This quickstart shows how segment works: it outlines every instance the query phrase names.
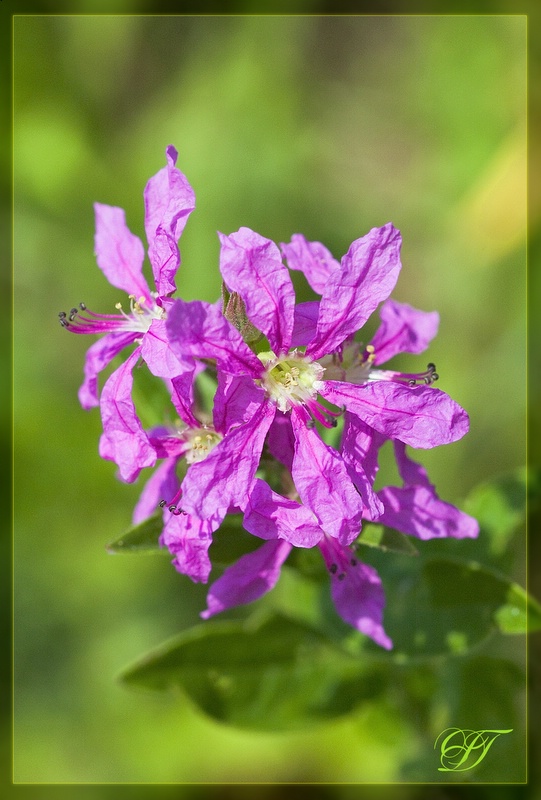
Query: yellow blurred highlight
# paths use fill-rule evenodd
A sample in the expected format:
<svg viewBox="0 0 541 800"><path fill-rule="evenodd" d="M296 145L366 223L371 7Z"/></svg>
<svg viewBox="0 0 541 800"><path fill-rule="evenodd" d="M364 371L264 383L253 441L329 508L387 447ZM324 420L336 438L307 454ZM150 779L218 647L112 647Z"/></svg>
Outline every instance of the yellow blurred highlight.
<svg viewBox="0 0 541 800"><path fill-rule="evenodd" d="M475 261L478 267L486 267L504 257L526 241L527 221L527 180L526 135L522 127L506 139L476 183L458 206L452 217L452 226L464 236L464 243L470 251L474 251Z"/></svg>

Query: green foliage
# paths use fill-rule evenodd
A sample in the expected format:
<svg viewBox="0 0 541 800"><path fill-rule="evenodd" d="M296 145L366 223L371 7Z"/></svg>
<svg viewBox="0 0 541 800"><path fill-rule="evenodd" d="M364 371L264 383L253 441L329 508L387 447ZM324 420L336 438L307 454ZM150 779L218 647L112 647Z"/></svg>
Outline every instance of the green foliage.
<svg viewBox="0 0 541 800"><path fill-rule="evenodd" d="M252 606L247 620L229 619L195 625L147 654L122 673L121 680L125 685L179 691L215 720L243 728L272 731L311 727L314 723L351 713L389 688L392 670L399 666L413 670L455 659L477 660L480 645L494 635L522 635L541 628L541 606L522 587L493 568L471 559L433 556L422 541L414 548L408 537L379 525L367 525L358 541L368 546L361 551L361 557L372 555L387 593L385 626L395 645L389 654L339 620L329 596L329 578L319 553L314 550L294 550L275 590ZM510 547L524 517L525 472L521 471L484 484L473 492L467 502L469 510L478 509L484 535L498 544L497 555ZM224 567L259 543L242 529L242 515L232 515L218 531L211 549L215 560ZM133 552L156 534L154 519L116 541L116 551ZM512 666L503 661L503 671Z"/></svg>

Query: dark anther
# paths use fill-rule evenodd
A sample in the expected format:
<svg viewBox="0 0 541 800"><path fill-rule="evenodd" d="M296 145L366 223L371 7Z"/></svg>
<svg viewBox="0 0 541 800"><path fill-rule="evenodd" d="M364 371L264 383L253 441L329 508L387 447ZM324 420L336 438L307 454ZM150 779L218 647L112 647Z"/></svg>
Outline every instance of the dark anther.
<svg viewBox="0 0 541 800"><path fill-rule="evenodd" d="M338 580L342 581L346 576L346 574L342 572L338 576Z"/></svg>
<svg viewBox="0 0 541 800"><path fill-rule="evenodd" d="M159 507L163 508L166 504L167 501L164 499L165 500L161 500L159 504Z"/></svg>
<svg viewBox="0 0 541 800"><path fill-rule="evenodd" d="M62 319L66 317L66 312L62 311L58 313L58 317Z"/></svg>
<svg viewBox="0 0 541 800"><path fill-rule="evenodd" d="M177 508L177 506L173 504L169 506L168 509L171 513L175 513L174 512Z"/></svg>
<svg viewBox="0 0 541 800"><path fill-rule="evenodd" d="M69 319L70 321L74 321L72 320L77 316L78 312L78 310L77 308L73 308L70 310Z"/></svg>
<svg viewBox="0 0 541 800"><path fill-rule="evenodd" d="M86 310L86 306L85 303L81 302L79 305L80 310Z"/></svg>
<svg viewBox="0 0 541 800"><path fill-rule="evenodd" d="M408 385L410 386L414 386L416 385L416 381L415 379L411 379L408 381Z"/></svg>
<svg viewBox="0 0 541 800"><path fill-rule="evenodd" d="M433 363L431 362L427 364L427 368L429 371L433 371L436 369L436 365Z"/></svg>
<svg viewBox="0 0 541 800"><path fill-rule="evenodd" d="M331 426L334 428L336 428L338 424L338 420L336 419L332 419L331 422Z"/></svg>
<svg viewBox="0 0 541 800"><path fill-rule="evenodd" d="M333 575L336 574L338 568L336 564L332 564L329 569L329 570Z"/></svg>
<svg viewBox="0 0 541 800"><path fill-rule="evenodd" d="M314 420L307 420L306 423L306 428L311 429L315 428L315 424Z"/></svg>
<svg viewBox="0 0 541 800"><path fill-rule="evenodd" d="M439 378L439 374L435 372L433 372L432 375L432 381L434 382L438 380Z"/></svg>
<svg viewBox="0 0 541 800"><path fill-rule="evenodd" d="M69 323L66 319L62 318L60 318L59 320L60 324L64 327L67 328L69 327Z"/></svg>
<svg viewBox="0 0 541 800"><path fill-rule="evenodd" d="M352 566L356 566L358 562L357 559L353 558L351 559L350 560L350 565Z"/></svg>

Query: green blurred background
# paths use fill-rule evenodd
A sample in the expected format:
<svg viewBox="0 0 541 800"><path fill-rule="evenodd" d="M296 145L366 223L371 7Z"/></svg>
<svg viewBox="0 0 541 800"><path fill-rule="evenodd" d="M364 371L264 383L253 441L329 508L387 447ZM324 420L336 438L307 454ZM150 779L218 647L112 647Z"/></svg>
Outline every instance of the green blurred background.
<svg viewBox="0 0 541 800"><path fill-rule="evenodd" d="M14 780L18 783L378 782L440 781L435 765L425 765L426 745L419 735L415 713L405 714L392 693L347 718L296 734L245 733L207 721L181 698L127 691L115 683L115 674L146 650L198 619L206 591L176 574L167 559L110 556L104 546L128 527L140 487L118 483L113 465L98 459L99 412L82 412L76 398L89 337L71 337L58 326L56 313L79 302L107 313L120 298L98 270L93 254L93 201L125 207L129 228L144 239L142 192L147 179L163 166L167 143L179 149L179 165L196 191L197 207L181 240L182 269L177 282L182 297L215 300L219 293L217 229L228 234L243 224L280 243L298 231L325 244L338 259L369 228L392 221L403 234L403 269L394 297L422 309L440 311L440 334L425 357L437 363L441 386L470 412L472 432L461 442L420 455L443 498L459 504L475 485L525 464L526 360L526 20L524 16L19 16L14 18L15 547L15 637ZM424 696L436 719L440 687L427 686ZM425 356L401 361L403 367L424 366ZM522 666L525 645L521 638L513 645ZM514 577L524 582L523 558Z"/></svg>

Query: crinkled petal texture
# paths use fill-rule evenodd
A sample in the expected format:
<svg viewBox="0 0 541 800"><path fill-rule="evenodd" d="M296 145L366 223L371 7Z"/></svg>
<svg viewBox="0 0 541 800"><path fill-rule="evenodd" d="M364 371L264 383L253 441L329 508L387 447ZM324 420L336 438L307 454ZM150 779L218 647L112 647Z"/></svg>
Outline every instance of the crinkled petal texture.
<svg viewBox="0 0 541 800"><path fill-rule="evenodd" d="M338 406L344 406L352 413L389 439L397 439L416 448L427 449L455 441L463 437L469 429L469 418L465 410L445 393L430 386L419 385L412 387L389 381L380 380L358 385L337 381L326 381L321 393L326 399Z"/></svg>
<svg viewBox="0 0 541 800"><path fill-rule="evenodd" d="M187 514L170 514L160 538L160 544L167 547L174 556L172 563L179 572L189 577L194 582L207 582L211 569L211 564L208 554L208 550L212 542L212 536L224 518L218 514L206 520L202 520Z"/></svg>
<svg viewBox="0 0 541 800"><path fill-rule="evenodd" d="M89 409L99 405L97 375L128 345L135 341L137 334L132 332L120 333L113 332L106 335L91 345L87 350L84 368L85 377L78 394L79 400L84 409Z"/></svg>
<svg viewBox="0 0 541 800"><path fill-rule="evenodd" d="M307 348L306 353L315 359L336 351L345 340L361 328L379 304L388 297L395 285L401 268L400 254L401 238L399 231L390 223L382 227L372 229L368 234L352 243L346 255L342 258L339 270L332 271L325 285L320 304L316 335Z"/></svg>
<svg viewBox="0 0 541 800"><path fill-rule="evenodd" d="M189 216L195 207L195 197L192 187L182 172L175 167L178 155L174 146L170 145L166 148L167 165L148 181L144 194L145 210L145 227L149 248L148 252L159 296L167 296L176 290L174 277L180 264L180 255L177 243L183 231Z"/></svg>
<svg viewBox="0 0 541 800"><path fill-rule="evenodd" d="M132 482L144 467L153 466L156 461L156 453L138 419L132 399L133 376L132 371L140 356L140 348L137 348L129 357L106 381L101 395L100 404L103 427L102 442L99 447L101 456L115 461L119 468L120 477L127 482Z"/></svg>
<svg viewBox="0 0 541 800"><path fill-rule="evenodd" d="M384 511L383 503L373 489L374 482L378 471L378 448L372 445L376 436L378 441L384 441L384 437L371 429L359 418L346 411L344 415L344 426L341 441L341 454L351 479L360 495L364 506L363 516L375 521Z"/></svg>
<svg viewBox="0 0 541 800"><path fill-rule="evenodd" d="M294 234L289 244L282 243L280 247L290 269L301 271L305 276L312 289L318 294L323 294L326 285L332 273L340 270L340 264L331 254L329 250L322 244L318 242L309 242L302 234Z"/></svg>
<svg viewBox="0 0 541 800"><path fill-rule="evenodd" d="M375 569L354 559L350 550L343 548L334 540L326 536L319 546L331 576L331 594L336 610L343 620L387 650L393 646L383 627L383 611L385 604L385 597L381 581Z"/></svg>
<svg viewBox="0 0 541 800"><path fill-rule="evenodd" d="M266 542L258 549L241 557L236 563L226 569L222 576L210 587L207 599L207 609L201 613L201 617L206 619L227 609L252 602L259 598L273 588L278 580L281 568L291 550L291 544L282 540L272 540Z"/></svg>
<svg viewBox="0 0 541 800"><path fill-rule="evenodd" d="M252 484L259 462L265 438L275 413L275 407L267 402L263 402L257 409L249 421L230 429L226 436L218 443L203 461L191 464L182 484L182 509L206 520L217 513L225 515L230 507L243 508L246 503L249 489Z"/></svg>
<svg viewBox="0 0 541 800"><path fill-rule="evenodd" d="M476 538L479 532L479 526L476 520L452 505L441 500L433 490L424 486L411 486L403 488L386 487L377 493L384 505L384 513L379 517L378 522L422 540L447 537L460 538Z"/></svg>
<svg viewBox="0 0 541 800"><path fill-rule="evenodd" d="M167 335L172 349L181 360L189 356L203 358L216 359L219 368L228 373L236 375L247 374L257 378L263 374L263 366L257 357L244 342L240 333L224 317L218 305L197 301L186 302L178 298L172 305L167 318L166 325Z"/></svg>
<svg viewBox="0 0 541 800"><path fill-rule="evenodd" d="M166 329L165 320L154 319L151 324L149 330L143 335L141 346L143 358L153 375L167 379L172 379L185 372L193 369L193 362L179 357L172 349L169 343Z"/></svg>
<svg viewBox="0 0 541 800"><path fill-rule="evenodd" d="M439 325L439 314L435 312L426 312L418 310L406 304L389 299L380 307L381 324L377 330L371 342L375 350L375 357L374 364L378 365L387 361L397 354L404 352L418 354L424 351L437 333Z"/></svg>
<svg viewBox="0 0 541 800"><path fill-rule="evenodd" d="M399 472L404 484L403 488L393 487L386 487L377 493L384 505L384 512L379 521L386 525L423 540L446 537L461 538L475 538L479 532L478 522L471 516L439 498L434 487L429 480L425 469L406 455L405 444L395 441L394 446Z"/></svg>
<svg viewBox="0 0 541 800"><path fill-rule="evenodd" d="M168 500L174 496L177 490L179 482L176 474L177 457L169 457L164 460L156 469L146 483L134 510L132 519L133 525L137 525L155 513L162 499Z"/></svg>
<svg viewBox="0 0 541 800"><path fill-rule="evenodd" d="M143 296L147 302L151 303L151 293L142 272L144 257L144 248L139 238L130 232L125 221L125 213L123 209L98 203L94 203L96 229L95 234L95 251L98 265L112 285L139 299Z"/></svg>
<svg viewBox="0 0 541 800"><path fill-rule="evenodd" d="M265 334L274 353L278 355L288 351L291 341L295 295L289 272L282 262L280 252L276 244L243 226L239 231L228 236L219 234L221 244L220 261L220 270L228 289L239 294L244 301L248 318L254 326Z"/></svg>
<svg viewBox="0 0 541 800"><path fill-rule="evenodd" d="M231 429L252 419L262 404L267 402L264 390L255 384L252 378L232 375L219 371L217 377L217 387L214 399L213 414L214 429L226 435Z"/></svg>
<svg viewBox="0 0 541 800"><path fill-rule="evenodd" d="M319 311L319 301L307 301L296 305L294 312L294 320L291 344L292 348L304 347L311 342L316 334Z"/></svg>
<svg viewBox="0 0 541 800"><path fill-rule="evenodd" d="M339 453L322 441L317 431L306 426L306 417L300 408L291 410L291 421L295 438L295 450L292 466L292 476L299 495L304 505L312 511L325 532L336 538L343 544L350 544L361 532L363 506L362 501L349 476L345 465Z"/></svg>
<svg viewBox="0 0 541 800"><path fill-rule="evenodd" d="M280 495L273 491L268 484L260 479L256 479L249 495L244 514L243 525L248 532L263 539L282 539L297 547L309 548L317 545L323 536L323 532L315 516L307 507Z"/></svg>

